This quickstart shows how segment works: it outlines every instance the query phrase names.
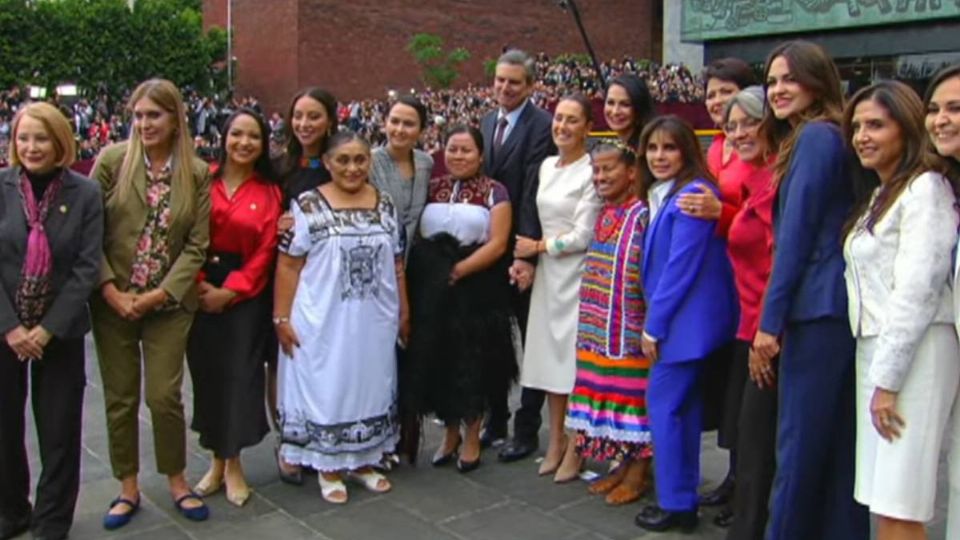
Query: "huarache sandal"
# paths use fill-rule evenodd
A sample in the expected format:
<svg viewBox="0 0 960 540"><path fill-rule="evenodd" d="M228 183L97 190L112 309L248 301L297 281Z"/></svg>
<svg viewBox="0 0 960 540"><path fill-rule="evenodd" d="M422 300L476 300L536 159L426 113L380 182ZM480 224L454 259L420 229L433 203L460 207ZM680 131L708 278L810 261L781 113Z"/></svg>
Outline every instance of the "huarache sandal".
<svg viewBox="0 0 960 540"><path fill-rule="evenodd" d="M339 476L332 480L326 478L324 472L319 472L317 475L323 499L332 504L345 504L348 500L348 493L345 485Z"/></svg>
<svg viewBox="0 0 960 540"><path fill-rule="evenodd" d="M374 493L385 493L391 490L392 486L388 479L382 474L372 469L351 471L349 475L352 479L356 480L368 490Z"/></svg>
<svg viewBox="0 0 960 540"><path fill-rule="evenodd" d="M174 501L174 506L181 515L187 519L193 521L204 521L208 519L210 511L200 496L193 492L189 492ZM195 500L201 504L195 507L187 507L183 504L188 500Z"/></svg>
<svg viewBox="0 0 960 540"><path fill-rule="evenodd" d="M129 511L119 514L112 514L108 512L103 519L103 527L107 530L113 530L118 529L128 524L132 518L138 511L140 507L140 497L138 493L137 501L133 501L119 496L110 503L109 509L112 509L118 505L123 504L129 507Z"/></svg>

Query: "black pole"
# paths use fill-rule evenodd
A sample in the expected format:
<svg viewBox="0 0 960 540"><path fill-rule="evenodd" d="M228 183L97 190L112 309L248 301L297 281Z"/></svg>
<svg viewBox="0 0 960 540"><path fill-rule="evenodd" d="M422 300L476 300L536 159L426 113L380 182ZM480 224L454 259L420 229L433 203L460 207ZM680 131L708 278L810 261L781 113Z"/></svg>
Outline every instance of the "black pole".
<svg viewBox="0 0 960 540"><path fill-rule="evenodd" d="M599 81L605 93L607 89L607 82L604 76L599 62L591 44L584 26L578 9L575 0L559 0L558 3L562 9L569 9L572 14L591 59Z"/></svg>

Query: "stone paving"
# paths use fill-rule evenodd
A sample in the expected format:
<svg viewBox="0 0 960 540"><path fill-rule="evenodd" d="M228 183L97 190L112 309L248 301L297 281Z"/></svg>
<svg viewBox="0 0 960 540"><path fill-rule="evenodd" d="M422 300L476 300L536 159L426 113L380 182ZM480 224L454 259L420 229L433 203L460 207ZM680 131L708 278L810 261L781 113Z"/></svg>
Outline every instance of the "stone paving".
<svg viewBox="0 0 960 540"><path fill-rule="evenodd" d="M726 533L712 524L714 509L702 509L700 526L692 535L647 533L631 523L641 503L615 508L606 506L601 498L586 494L584 481L556 486L549 477L538 478L534 458L511 464L497 463L494 451L484 451L482 467L467 475L458 474L454 468L432 468L428 460L439 441L440 429L430 421L426 423L426 438L417 467L404 466L389 475L395 488L388 494L374 495L350 483L350 502L340 507L323 502L314 475L307 475L304 487L294 487L279 482L273 458L273 436L244 453L243 462L254 494L244 508L234 508L220 492L207 500L212 513L208 522L194 523L181 518L174 509L163 478L155 472L149 414L141 408L142 510L128 526L112 533L101 529L102 514L119 489L110 472L101 387L92 346L88 343L88 380L84 416L82 485L71 539L128 538L140 540L206 539L215 540L385 539L400 540L536 540L723 539ZM715 485L725 471L726 454L716 448L712 434L704 435L703 466L704 488ZM195 434L188 433L188 479L195 483L206 469L210 456L198 446ZM943 538L944 494L942 488L937 518L930 526L931 540ZM40 470L31 426L29 438L32 471L36 477ZM184 392L189 422L192 398L188 379Z"/></svg>

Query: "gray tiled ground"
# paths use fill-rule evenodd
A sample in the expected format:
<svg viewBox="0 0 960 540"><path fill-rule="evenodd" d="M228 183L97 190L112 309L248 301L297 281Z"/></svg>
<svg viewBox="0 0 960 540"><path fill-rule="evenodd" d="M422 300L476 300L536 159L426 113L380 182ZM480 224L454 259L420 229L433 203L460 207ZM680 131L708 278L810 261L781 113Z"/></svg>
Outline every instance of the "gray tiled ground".
<svg viewBox="0 0 960 540"><path fill-rule="evenodd" d="M583 481L557 486L548 478L538 478L533 459L509 465L497 463L493 452L484 452L482 468L468 475L461 475L451 468L435 469L428 465L428 457L439 442L439 429L427 422L426 440L418 468L403 467L390 475L395 489L386 495L373 495L351 485L349 504L338 507L323 502L313 475L303 487L291 487L278 481L272 454L272 437L244 453L244 465L255 495L243 509L233 508L220 494L207 499L213 514L207 523L191 523L177 516L166 490L165 479L155 473L149 416L141 410L141 439L143 507L131 525L109 534L100 527L101 515L119 488L111 476L107 452L101 388L93 348L88 346L88 384L85 404L81 493L71 537L76 540L103 538L150 540L202 539L219 540L271 539L276 540L324 539L340 540L388 538L392 540L535 540L668 539L679 538L718 540L726 535L712 525L713 509L702 510L701 527L692 535L645 533L631 524L640 504L617 508L607 507L601 499L588 495ZM725 471L726 454L716 449L710 434L704 437L703 472L705 486L715 484ZM188 440L188 478L195 483L208 465L209 456L199 448L192 432ZM944 493L936 520L931 526L931 539L943 538ZM185 393L189 419L191 395L188 381ZM33 458L34 477L39 471L38 458ZM35 455L32 429L30 437L31 455Z"/></svg>

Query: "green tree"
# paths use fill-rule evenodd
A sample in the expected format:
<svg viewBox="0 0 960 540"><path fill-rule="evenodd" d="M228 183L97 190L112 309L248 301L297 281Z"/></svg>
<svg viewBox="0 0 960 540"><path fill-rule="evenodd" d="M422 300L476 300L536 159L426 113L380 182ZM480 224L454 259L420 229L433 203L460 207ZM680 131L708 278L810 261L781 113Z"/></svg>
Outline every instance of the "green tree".
<svg viewBox="0 0 960 540"><path fill-rule="evenodd" d="M425 33L418 33L413 36L408 44L407 48L422 71L421 78L426 85L436 88L449 88L459 75L459 67L471 57L469 51L461 46L447 52L444 49L443 39L437 35Z"/></svg>

